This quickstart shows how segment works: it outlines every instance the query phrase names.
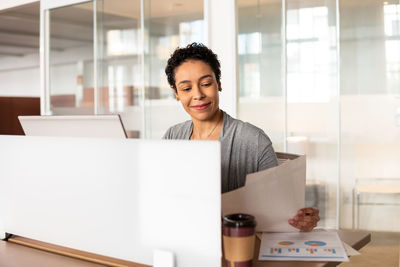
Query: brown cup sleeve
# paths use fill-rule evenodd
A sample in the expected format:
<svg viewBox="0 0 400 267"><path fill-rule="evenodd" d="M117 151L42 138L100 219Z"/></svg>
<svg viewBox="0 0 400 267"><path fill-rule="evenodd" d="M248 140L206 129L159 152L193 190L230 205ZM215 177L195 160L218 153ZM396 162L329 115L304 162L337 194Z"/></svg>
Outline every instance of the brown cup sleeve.
<svg viewBox="0 0 400 267"><path fill-rule="evenodd" d="M255 235L253 234L252 236L240 237L235 237L223 236L224 248L224 253L226 261L235 262L243 262L247 261L252 260L254 253Z"/></svg>

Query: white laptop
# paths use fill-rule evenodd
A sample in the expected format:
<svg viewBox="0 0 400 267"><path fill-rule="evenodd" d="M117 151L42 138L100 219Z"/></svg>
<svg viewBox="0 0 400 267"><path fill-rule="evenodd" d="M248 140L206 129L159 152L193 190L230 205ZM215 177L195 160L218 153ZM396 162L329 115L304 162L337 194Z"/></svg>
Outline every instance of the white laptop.
<svg viewBox="0 0 400 267"><path fill-rule="evenodd" d="M120 138L126 138L127 136L123 124L119 115L75 115L71 116L17 116L20 122L26 136L48 136L71 137L87 137Z"/></svg>

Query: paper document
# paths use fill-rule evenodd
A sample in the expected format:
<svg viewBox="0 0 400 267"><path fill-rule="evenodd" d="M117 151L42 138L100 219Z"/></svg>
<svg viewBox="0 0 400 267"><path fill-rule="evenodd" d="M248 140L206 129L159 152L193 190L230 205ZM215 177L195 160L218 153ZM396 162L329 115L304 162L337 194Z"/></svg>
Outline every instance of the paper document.
<svg viewBox="0 0 400 267"><path fill-rule="evenodd" d="M360 253L349 245L347 243L343 242L342 243L344 248L346 252L347 256L353 256L360 255Z"/></svg>
<svg viewBox="0 0 400 267"><path fill-rule="evenodd" d="M349 261L346 252L338 235L336 232L315 232L305 233L263 233L260 248L259 260L284 261L341 261L339 262Z"/></svg>
<svg viewBox="0 0 400 267"><path fill-rule="evenodd" d="M234 213L246 213L255 216L257 223L256 230L260 232L293 232L298 230L289 224L288 220L297 214L298 209L304 208L305 196L306 164L305 156L297 156L296 158L284 161L281 165L259 172L247 175L245 186L233 191L222 194L222 209L223 215Z"/></svg>

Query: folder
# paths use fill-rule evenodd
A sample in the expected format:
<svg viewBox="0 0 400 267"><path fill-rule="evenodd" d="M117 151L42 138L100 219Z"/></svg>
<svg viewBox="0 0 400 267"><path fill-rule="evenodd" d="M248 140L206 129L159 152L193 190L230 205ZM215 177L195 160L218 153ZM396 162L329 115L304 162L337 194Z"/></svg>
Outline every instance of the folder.
<svg viewBox="0 0 400 267"><path fill-rule="evenodd" d="M254 215L257 222L256 231L261 232L294 232L299 230L287 223L289 219L296 215L299 209L304 208L305 202L306 162L306 155L299 156L291 154L277 153L279 165L269 169L247 175L245 186L235 190L223 194L221 199L222 203L222 211L224 216L228 214L237 213L244 213Z"/></svg>

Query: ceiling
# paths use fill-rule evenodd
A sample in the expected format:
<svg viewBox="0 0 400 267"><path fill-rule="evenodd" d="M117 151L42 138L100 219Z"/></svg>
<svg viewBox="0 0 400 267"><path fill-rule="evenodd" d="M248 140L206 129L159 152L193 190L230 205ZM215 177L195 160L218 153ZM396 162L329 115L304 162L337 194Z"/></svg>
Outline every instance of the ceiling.
<svg viewBox="0 0 400 267"><path fill-rule="evenodd" d="M39 45L39 34L40 22L39 15L40 11L39 2L28 5L0 13L0 56L8 56L21 57L27 54L38 53Z"/></svg>
<svg viewBox="0 0 400 267"><path fill-rule="evenodd" d="M40 1L0 12L0 57L8 56L15 57L23 57L24 55L39 53L40 41ZM93 36L93 6L91 2L55 9L50 11L50 27L51 41L50 45L52 51L62 51L67 48L78 47L92 44ZM145 7L145 16L147 20L151 15L151 21L154 29L160 24L165 23L172 24L187 20L193 20L193 18L201 18L203 13L203 1L199 0L174 0L170 1L160 0L144 1L151 4ZM104 10L103 17L104 29L138 28L140 21L140 0L104 0L104 6L100 8Z"/></svg>
<svg viewBox="0 0 400 267"><path fill-rule="evenodd" d="M39 52L40 1L0 12L0 57L5 56L18 57ZM61 51L67 48L91 45L93 38L93 25L92 2L55 9L50 12L51 50L56 51ZM144 9L145 17L145 24L149 25L148 17L151 17L151 29L156 35L157 27L164 27L172 25L178 25L179 22L203 18L203 0L152 0L144 1L146 5ZM104 10L103 21L105 30L110 29L138 28L140 23L140 0L103 0L104 6L100 8ZM341 7L372 6L381 5L394 2L398 4L400 0L340 0ZM333 0L290 0L289 8L294 8L325 5L336 2ZM238 0L239 8L254 7L262 5L280 5L281 0Z"/></svg>

